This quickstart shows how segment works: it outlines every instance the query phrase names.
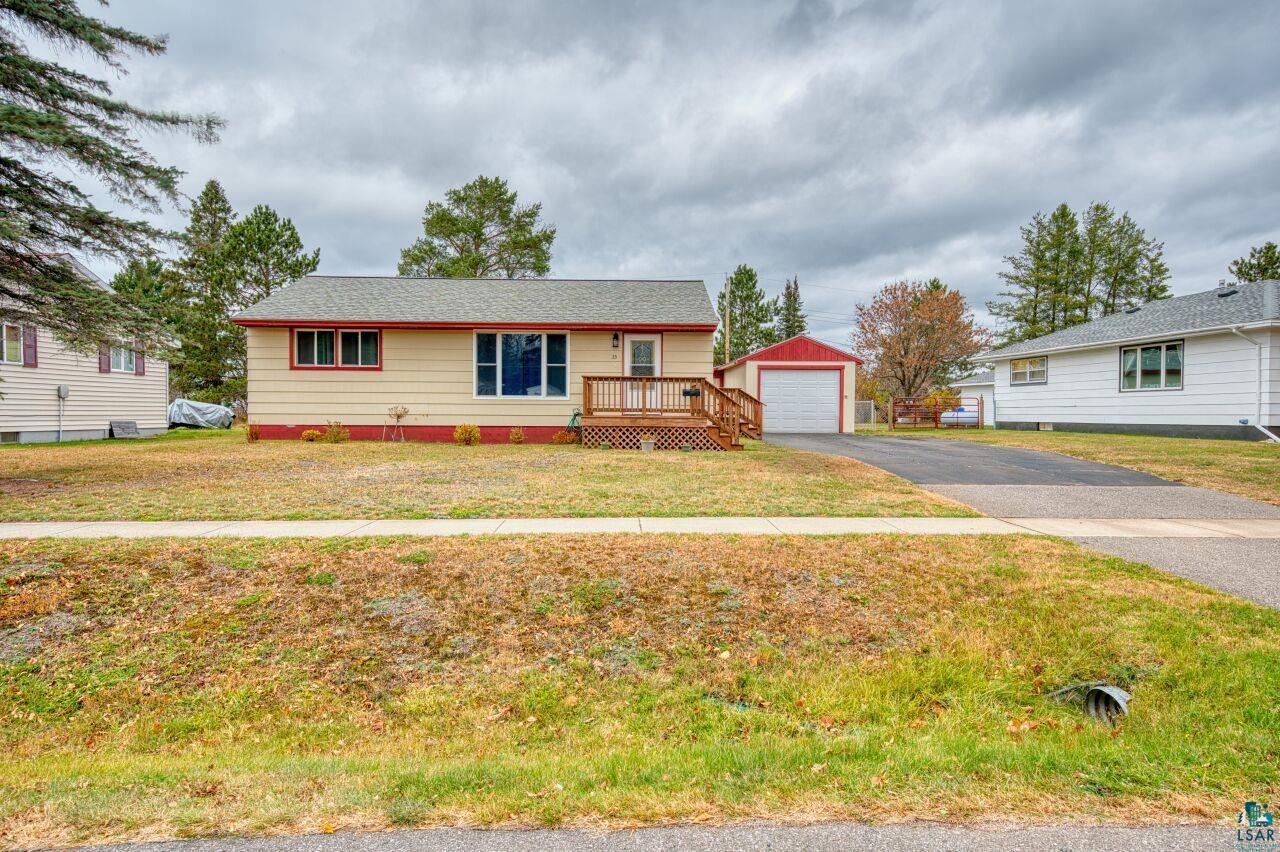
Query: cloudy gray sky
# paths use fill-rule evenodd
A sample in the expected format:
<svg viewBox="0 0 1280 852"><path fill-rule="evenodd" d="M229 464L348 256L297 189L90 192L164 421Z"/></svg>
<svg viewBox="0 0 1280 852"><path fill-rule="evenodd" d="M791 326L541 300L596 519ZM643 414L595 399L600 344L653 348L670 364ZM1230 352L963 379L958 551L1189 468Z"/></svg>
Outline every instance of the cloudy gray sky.
<svg viewBox="0 0 1280 852"><path fill-rule="evenodd" d="M558 227L553 276L702 277L714 289L738 262L756 266L770 294L797 273L817 335L845 341L853 306L889 279L936 275L962 290L976 309L996 292L1002 256L1017 249L1018 229L1036 210L1103 199L1126 211L1165 245L1176 293L1216 284L1230 259L1280 232L1280 2L825 2L418 2L120 0L96 14L140 31L170 35L168 55L132 61L115 91L145 106L217 113L228 121L220 144L205 147L174 136L145 140L161 160L187 171L183 189L193 196L211 176L221 180L239 211L264 202L293 218L307 245L322 248L320 272L393 274L399 251L419 234L422 205L481 173L501 175Z"/></svg>

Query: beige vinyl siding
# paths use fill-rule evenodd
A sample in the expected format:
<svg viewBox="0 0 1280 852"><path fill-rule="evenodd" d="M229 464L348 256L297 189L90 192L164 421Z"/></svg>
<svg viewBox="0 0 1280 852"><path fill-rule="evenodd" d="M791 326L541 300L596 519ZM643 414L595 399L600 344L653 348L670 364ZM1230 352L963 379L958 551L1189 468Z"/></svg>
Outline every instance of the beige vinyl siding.
<svg viewBox="0 0 1280 852"><path fill-rule="evenodd" d="M755 396L759 396L759 366L783 366L796 369L813 368L829 368L842 362L824 361L820 362L788 361L747 361L724 370L722 386L742 389ZM856 397L856 362L844 362L844 386L842 390L844 398L841 432L853 432L855 424L854 401Z"/></svg>
<svg viewBox="0 0 1280 852"><path fill-rule="evenodd" d="M160 359L147 357L144 376L127 373L100 373L96 354L84 355L57 343L49 332L41 328L37 335L38 366L33 368L0 362L0 432L52 432L58 428L57 386L64 383L70 387L69 399L65 400L62 427L65 432L107 430L110 420L134 420L140 429L167 429L168 381L167 364Z"/></svg>
<svg viewBox="0 0 1280 852"><path fill-rule="evenodd" d="M712 373L713 339L712 333L663 333L662 374L669 376L709 377Z"/></svg>
<svg viewBox="0 0 1280 852"><path fill-rule="evenodd" d="M469 330L384 330L381 371L291 370L289 362L289 330L281 328L248 328L248 411L250 421L266 425L313 425L336 419L348 425L378 425L385 422L388 407L404 404L410 411L403 424L451 426L466 422L480 426L530 425L547 426L566 425L574 409L581 407L583 375L619 375L622 371L622 350L612 347L612 332L569 332L569 399L518 399L474 398L473 332ZM711 338L710 332L664 334L664 374L710 376Z"/></svg>

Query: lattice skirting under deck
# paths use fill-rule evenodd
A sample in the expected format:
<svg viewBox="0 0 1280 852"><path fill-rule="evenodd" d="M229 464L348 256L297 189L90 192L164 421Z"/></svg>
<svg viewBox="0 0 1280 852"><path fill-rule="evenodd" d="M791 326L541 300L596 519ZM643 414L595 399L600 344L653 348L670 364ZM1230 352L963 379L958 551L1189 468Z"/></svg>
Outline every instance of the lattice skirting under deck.
<svg viewBox="0 0 1280 852"><path fill-rule="evenodd" d="M651 434L655 440L655 450L677 450L686 444L694 450L706 450L725 451L723 447L710 436L705 427L681 427L667 426L651 428L624 426L588 426L582 427L582 444L587 447L598 447L603 440L609 442L613 448L639 450L642 435Z"/></svg>

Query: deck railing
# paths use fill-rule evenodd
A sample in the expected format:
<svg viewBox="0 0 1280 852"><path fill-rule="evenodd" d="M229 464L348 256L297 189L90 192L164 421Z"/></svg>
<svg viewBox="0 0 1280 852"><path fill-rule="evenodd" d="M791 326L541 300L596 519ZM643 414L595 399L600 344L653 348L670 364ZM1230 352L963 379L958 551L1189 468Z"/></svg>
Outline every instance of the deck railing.
<svg viewBox="0 0 1280 852"><path fill-rule="evenodd" d="M764 404L741 388L725 388L724 391L738 404L742 411L743 426L749 427L758 437L763 431L763 412Z"/></svg>
<svg viewBox="0 0 1280 852"><path fill-rule="evenodd" d="M670 376L647 377L639 376L585 376L583 380L583 416L612 415L631 417L702 417L712 422L736 443L740 438L743 424L753 425L758 430L762 415L760 402L744 391L720 388L705 378Z"/></svg>

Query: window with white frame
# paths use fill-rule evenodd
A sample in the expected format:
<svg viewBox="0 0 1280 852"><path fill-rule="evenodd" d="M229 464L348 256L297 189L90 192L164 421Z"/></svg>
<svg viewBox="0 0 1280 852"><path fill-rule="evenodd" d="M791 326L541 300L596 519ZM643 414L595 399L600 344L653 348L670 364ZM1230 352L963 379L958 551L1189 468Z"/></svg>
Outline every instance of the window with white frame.
<svg viewBox="0 0 1280 852"><path fill-rule="evenodd" d="M295 366L335 366L335 332L331 330L296 330L295 335Z"/></svg>
<svg viewBox="0 0 1280 852"><path fill-rule="evenodd" d="M475 395L479 397L503 397L568 398L568 355L567 333L496 333L480 332L475 335L474 361L475 365Z"/></svg>
<svg viewBox="0 0 1280 852"><path fill-rule="evenodd" d="M1171 341L1123 348L1120 353L1120 391L1181 390L1183 383L1183 341Z"/></svg>
<svg viewBox="0 0 1280 852"><path fill-rule="evenodd" d="M132 373L136 372L136 354L133 349L120 346L112 346L110 349L110 368L111 372L121 372Z"/></svg>
<svg viewBox="0 0 1280 852"><path fill-rule="evenodd" d="M22 339L22 332L19 326L4 323L0 328L0 362L18 364L23 364Z"/></svg>
<svg viewBox="0 0 1280 852"><path fill-rule="evenodd" d="M1039 384L1047 382L1047 357L1043 356L1033 358L1013 359L1010 364L1010 383L1014 385Z"/></svg>
<svg viewBox="0 0 1280 852"><path fill-rule="evenodd" d="M359 367L377 367L379 363L379 332L366 330L343 330L339 332L340 341L339 352L340 366Z"/></svg>

